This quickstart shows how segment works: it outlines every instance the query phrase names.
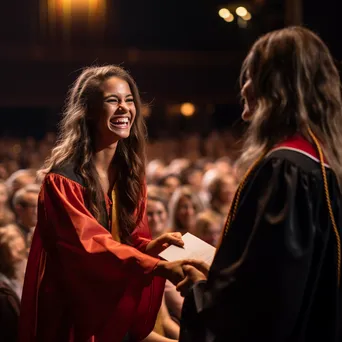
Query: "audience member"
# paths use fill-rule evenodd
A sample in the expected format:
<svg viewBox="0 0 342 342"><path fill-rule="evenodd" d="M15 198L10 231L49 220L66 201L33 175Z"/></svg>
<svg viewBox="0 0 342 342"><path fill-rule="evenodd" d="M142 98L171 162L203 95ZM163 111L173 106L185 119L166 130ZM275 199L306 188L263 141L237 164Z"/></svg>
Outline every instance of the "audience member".
<svg viewBox="0 0 342 342"><path fill-rule="evenodd" d="M221 235L224 222L224 216L216 213L210 209L205 211L201 212L197 215L196 219L196 223L193 231L192 232L193 234L202 240L215 247L218 245L219 241Z"/></svg>
<svg viewBox="0 0 342 342"><path fill-rule="evenodd" d="M9 195L7 187L4 181L0 179L0 227L8 224L14 222L15 218L14 214L10 208L8 204L9 202Z"/></svg>
<svg viewBox="0 0 342 342"><path fill-rule="evenodd" d="M14 194L13 201L13 206L16 216L16 223L25 241L27 248L30 248L29 241L34 229L37 222L37 213L38 197L40 189L39 185L35 184L30 184L20 189Z"/></svg>
<svg viewBox="0 0 342 342"><path fill-rule="evenodd" d="M233 174L227 174L223 176L219 175L212 181L209 187L209 191L211 196L210 205L212 210L221 215L225 216L227 215L232 201L237 187L237 182Z"/></svg>
<svg viewBox="0 0 342 342"><path fill-rule="evenodd" d="M167 192L169 198L171 197L174 192L181 184L181 180L179 176L175 174L168 174L159 180L158 185L165 189Z"/></svg>
<svg viewBox="0 0 342 342"><path fill-rule="evenodd" d="M180 232L183 234L193 229L195 224L196 218L196 214L203 210L204 210L204 206L200 199L196 194L191 188L190 186L182 186L175 191L172 196L169 203L169 208L170 226L173 231Z"/></svg>

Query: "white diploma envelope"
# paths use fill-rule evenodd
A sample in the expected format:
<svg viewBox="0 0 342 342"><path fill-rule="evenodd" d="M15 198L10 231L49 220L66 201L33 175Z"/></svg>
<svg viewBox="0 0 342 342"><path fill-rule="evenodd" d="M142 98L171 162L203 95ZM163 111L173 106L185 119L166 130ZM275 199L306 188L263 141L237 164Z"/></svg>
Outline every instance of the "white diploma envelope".
<svg viewBox="0 0 342 342"><path fill-rule="evenodd" d="M193 235L189 233L185 233L182 237L184 244L184 248L172 245L167 248L158 255L165 260L170 261L176 261L186 259L194 259L203 261L210 265L214 259L216 248L207 243Z"/></svg>

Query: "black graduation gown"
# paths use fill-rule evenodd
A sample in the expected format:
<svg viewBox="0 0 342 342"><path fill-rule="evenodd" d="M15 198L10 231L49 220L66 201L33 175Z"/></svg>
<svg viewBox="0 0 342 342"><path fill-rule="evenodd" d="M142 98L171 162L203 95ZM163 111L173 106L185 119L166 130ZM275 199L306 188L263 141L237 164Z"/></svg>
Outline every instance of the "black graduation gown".
<svg viewBox="0 0 342 342"><path fill-rule="evenodd" d="M180 342L190 341L267 342L341 341L340 291L337 286L337 241L328 213L320 164L306 152L302 153L295 149L280 149L272 152L266 157L250 176L243 190L236 215L218 251L211 268L207 282L196 283L185 298L182 315ZM333 210L338 228L341 229L341 196L335 176L330 168L326 167L328 181Z"/></svg>

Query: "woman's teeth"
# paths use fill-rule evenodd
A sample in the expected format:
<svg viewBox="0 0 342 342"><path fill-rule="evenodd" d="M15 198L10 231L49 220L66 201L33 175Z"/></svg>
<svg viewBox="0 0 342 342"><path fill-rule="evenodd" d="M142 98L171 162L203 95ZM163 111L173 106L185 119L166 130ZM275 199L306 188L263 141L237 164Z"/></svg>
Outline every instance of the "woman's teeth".
<svg viewBox="0 0 342 342"><path fill-rule="evenodd" d="M111 120L111 123L115 126L122 128L128 127L129 121L129 119L127 118L119 118Z"/></svg>

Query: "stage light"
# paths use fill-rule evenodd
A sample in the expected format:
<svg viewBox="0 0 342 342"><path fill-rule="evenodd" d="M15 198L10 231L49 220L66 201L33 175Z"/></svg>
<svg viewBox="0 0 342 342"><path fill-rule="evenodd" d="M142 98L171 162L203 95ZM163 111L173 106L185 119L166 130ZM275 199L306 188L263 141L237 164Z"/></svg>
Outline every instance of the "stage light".
<svg viewBox="0 0 342 342"><path fill-rule="evenodd" d="M248 13L244 16L241 17L246 21L247 21L251 20L252 16L251 17L251 13L247 12Z"/></svg>
<svg viewBox="0 0 342 342"><path fill-rule="evenodd" d="M195 108L194 104L187 102L185 103L183 103L180 107L180 111L183 116L192 116L195 112Z"/></svg>
<svg viewBox="0 0 342 342"><path fill-rule="evenodd" d="M248 12L247 9L244 7L238 7L236 10L236 14L241 17L245 16L245 14L246 16Z"/></svg>
<svg viewBox="0 0 342 342"><path fill-rule="evenodd" d="M218 13L220 17L224 19L229 17L231 14L229 10L225 8L221 8Z"/></svg>
<svg viewBox="0 0 342 342"><path fill-rule="evenodd" d="M223 19L227 22L229 22L229 23L234 21L234 16L231 14L226 18Z"/></svg>

